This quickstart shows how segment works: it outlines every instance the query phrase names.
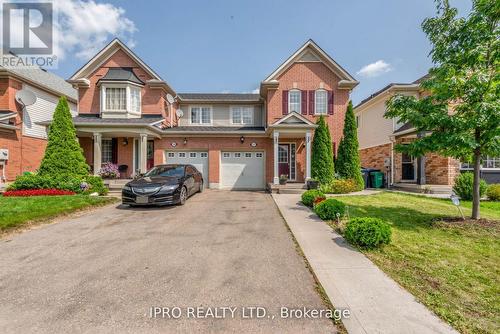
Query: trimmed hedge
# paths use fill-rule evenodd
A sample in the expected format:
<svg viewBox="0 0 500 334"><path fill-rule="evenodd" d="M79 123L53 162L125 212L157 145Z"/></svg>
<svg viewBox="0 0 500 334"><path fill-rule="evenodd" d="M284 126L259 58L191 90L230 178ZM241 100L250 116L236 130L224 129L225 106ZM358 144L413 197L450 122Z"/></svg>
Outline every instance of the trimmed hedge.
<svg viewBox="0 0 500 334"><path fill-rule="evenodd" d="M455 179L455 183L453 187L453 191L463 200L473 200L473 181L474 177L472 172L468 172L458 175ZM480 197L484 196L488 187L485 181L481 179L480 182Z"/></svg>
<svg viewBox="0 0 500 334"><path fill-rule="evenodd" d="M354 245L369 249L375 248L383 244L389 244L391 240L391 235L392 233L390 225L378 218L366 217L361 217L359 218L353 218L348 222L344 231L344 235L347 241Z"/></svg>
<svg viewBox="0 0 500 334"><path fill-rule="evenodd" d="M332 142L329 129L323 115L319 117L317 123L318 127L315 129L311 151L311 175L313 179L317 180L321 183L327 183L333 180L334 176L334 160Z"/></svg>
<svg viewBox="0 0 500 334"><path fill-rule="evenodd" d="M352 192L360 190L359 189L359 185L352 179L336 179L329 183L320 186L320 190L324 192L324 193L335 194L343 194Z"/></svg>
<svg viewBox="0 0 500 334"><path fill-rule="evenodd" d="M89 175L84 177L66 176L53 177L36 174L26 174L17 177L15 181L8 187L7 191L18 190L47 189L53 189L70 191L76 193L91 193L96 192L100 195L104 195L107 193L107 189L104 184L101 178L97 176L91 176ZM82 185L87 185L87 187L82 187Z"/></svg>
<svg viewBox="0 0 500 334"><path fill-rule="evenodd" d="M330 198L316 205L314 208L315 213L323 220L333 220L337 219L337 213L341 217L345 214L346 208L344 203L332 198Z"/></svg>
<svg viewBox="0 0 500 334"><path fill-rule="evenodd" d="M311 189L313 190L308 190L302 194L301 199L303 204L309 207L312 207L314 203L314 201L318 198L326 198L324 194L324 193L319 190L315 189Z"/></svg>
<svg viewBox="0 0 500 334"><path fill-rule="evenodd" d="M488 188L486 194L489 200L494 201L500 201L500 184L492 184L488 186Z"/></svg>

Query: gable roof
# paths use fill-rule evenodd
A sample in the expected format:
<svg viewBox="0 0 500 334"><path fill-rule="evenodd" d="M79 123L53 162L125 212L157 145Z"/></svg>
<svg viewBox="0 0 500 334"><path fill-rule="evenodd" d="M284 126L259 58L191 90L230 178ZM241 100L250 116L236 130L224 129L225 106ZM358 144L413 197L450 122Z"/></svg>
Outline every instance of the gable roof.
<svg viewBox="0 0 500 334"><path fill-rule="evenodd" d="M55 74L36 66L22 67L17 68L15 67L6 67L0 66L0 74L3 72L13 76L24 82L51 92L55 95L63 95L73 101L77 101L77 92L73 87L62 78ZM3 55L3 57L16 57L12 55Z"/></svg>
<svg viewBox="0 0 500 334"><path fill-rule="evenodd" d="M169 91L174 92L172 88L150 67L119 39L115 38L85 64L68 79L68 82L73 83L85 82L87 76L111 57L115 53L119 50L121 50L127 54L131 58L154 79L149 80L155 84L164 84Z"/></svg>
<svg viewBox="0 0 500 334"><path fill-rule="evenodd" d="M311 39L310 39L305 43L276 69L262 82L264 84L269 83L273 83L274 80L294 63L297 62L319 61L323 63L332 70L335 74L339 76L341 80L339 83L340 87L344 86L346 88L354 88L359 82L354 79L355 78L343 68L329 55L323 50Z"/></svg>
<svg viewBox="0 0 500 334"><path fill-rule="evenodd" d="M293 111L278 120L270 125L269 127L317 127L317 125L302 115L294 111Z"/></svg>

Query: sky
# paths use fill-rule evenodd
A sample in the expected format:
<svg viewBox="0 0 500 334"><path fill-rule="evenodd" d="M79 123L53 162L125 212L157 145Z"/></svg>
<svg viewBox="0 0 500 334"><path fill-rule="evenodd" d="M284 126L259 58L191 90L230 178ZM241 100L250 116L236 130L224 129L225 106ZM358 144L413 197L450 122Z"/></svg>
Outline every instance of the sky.
<svg viewBox="0 0 500 334"><path fill-rule="evenodd" d="M310 38L360 82L351 95L354 104L391 82L411 82L424 75L432 64L429 57L430 45L421 28L422 21L427 17L436 15L434 0L311 0L307 1L283 0L261 0L159 1L147 0L112 1L57 0L59 7L59 63L54 72L66 79L112 39L117 36L178 92L251 92L257 89L261 81ZM464 15L471 9L471 0L450 0Z"/></svg>

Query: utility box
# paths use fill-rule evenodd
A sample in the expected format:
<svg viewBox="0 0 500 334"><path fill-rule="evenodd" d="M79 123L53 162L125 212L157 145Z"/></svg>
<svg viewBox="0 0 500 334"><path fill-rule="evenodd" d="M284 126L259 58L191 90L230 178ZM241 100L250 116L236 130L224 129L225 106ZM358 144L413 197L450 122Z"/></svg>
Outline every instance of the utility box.
<svg viewBox="0 0 500 334"><path fill-rule="evenodd" d="M4 161L9 159L9 150L7 149L0 149L0 161Z"/></svg>

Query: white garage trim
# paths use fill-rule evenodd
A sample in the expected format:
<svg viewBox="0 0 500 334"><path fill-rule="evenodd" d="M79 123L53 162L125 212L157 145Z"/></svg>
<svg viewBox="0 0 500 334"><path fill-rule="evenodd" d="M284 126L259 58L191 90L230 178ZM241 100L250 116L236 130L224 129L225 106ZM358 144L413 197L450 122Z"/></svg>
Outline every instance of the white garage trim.
<svg viewBox="0 0 500 334"><path fill-rule="evenodd" d="M220 188L225 189L236 189L240 190L249 189L264 189L266 173L265 168L266 158L265 151L261 150L240 150L236 151L221 151L220 158L220 169L219 176Z"/></svg>

